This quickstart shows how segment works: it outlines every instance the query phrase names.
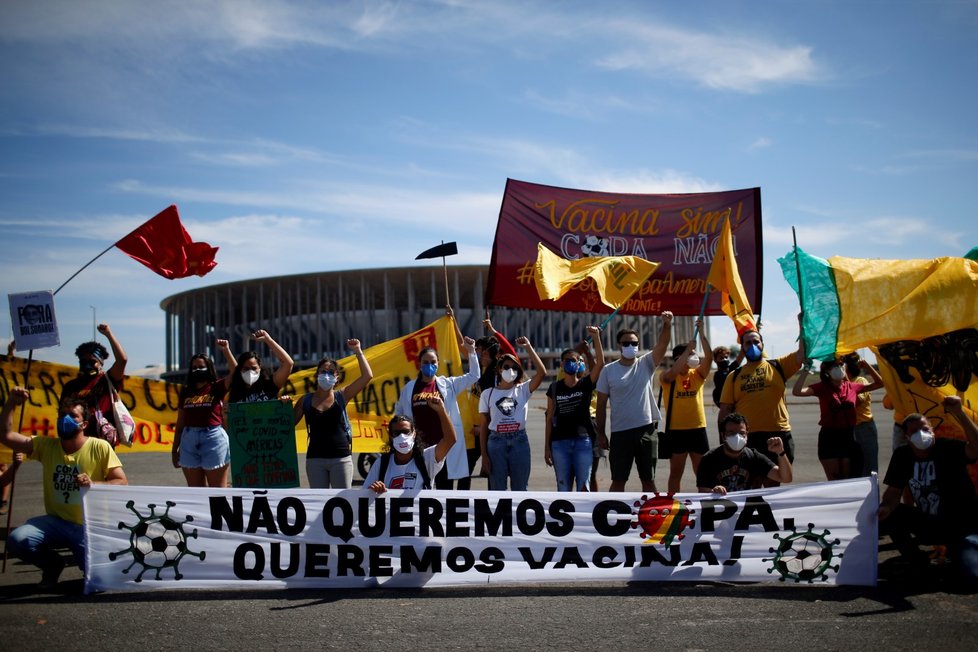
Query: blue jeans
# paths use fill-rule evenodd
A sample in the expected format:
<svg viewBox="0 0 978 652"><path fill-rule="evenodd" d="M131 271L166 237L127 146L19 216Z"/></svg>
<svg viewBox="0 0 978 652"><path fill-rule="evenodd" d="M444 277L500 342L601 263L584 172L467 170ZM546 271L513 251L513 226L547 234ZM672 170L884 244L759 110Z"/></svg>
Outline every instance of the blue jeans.
<svg viewBox="0 0 978 652"><path fill-rule="evenodd" d="M576 491L588 491L590 472L593 459L592 444L590 437L579 437L573 439L551 440L551 453L557 484L557 491L571 491L576 483Z"/></svg>
<svg viewBox="0 0 978 652"><path fill-rule="evenodd" d="M57 562L61 556L55 549L66 547L70 549L80 569L84 570L86 548L83 526L51 515L42 515L30 519L24 524L11 532L7 540L7 548L15 556L26 562L44 569Z"/></svg>
<svg viewBox="0 0 978 652"><path fill-rule="evenodd" d="M491 468L489 482L490 490L503 491L507 490L507 479L510 479L511 491L526 491L528 487L528 481L530 473L530 447L526 431L522 430L511 434L500 434L490 429L487 445Z"/></svg>
<svg viewBox="0 0 978 652"><path fill-rule="evenodd" d="M871 420L856 425L854 431L854 438L862 453L862 467L859 474L863 477L869 477L873 473L878 472L878 433L875 421ZM855 472L856 468L851 470Z"/></svg>

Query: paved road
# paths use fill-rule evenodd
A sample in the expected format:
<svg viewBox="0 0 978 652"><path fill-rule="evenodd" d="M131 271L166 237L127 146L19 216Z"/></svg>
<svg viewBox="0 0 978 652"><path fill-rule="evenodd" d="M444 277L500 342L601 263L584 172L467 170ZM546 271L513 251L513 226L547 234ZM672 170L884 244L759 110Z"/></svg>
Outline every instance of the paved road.
<svg viewBox="0 0 978 652"><path fill-rule="evenodd" d="M895 650L974 650L978 639L978 596L956 592L949 572L939 568L911 572L892 559L892 551L882 550L879 587L827 587L774 584L734 585L719 583L617 583L522 585L453 589L396 590L182 591L81 596L82 577L76 568L67 569L58 593L36 593L39 572L13 560L0 578L0 639L3 649L38 649L56 646L90 649L124 646L134 649L346 648L389 650L393 647L444 649L616 649L713 650L743 644L783 648ZM797 449L796 481L811 482L824 479L815 456L817 410L813 402L790 404ZM165 454L142 454L122 457L132 484L181 487L183 479ZM13 523L18 524L41 509L39 464L28 463L19 474ZM531 489L553 490L553 473L542 463L542 400L535 397L530 426L533 450ZM878 408L878 418L883 427L881 469L888 459L889 414ZM692 473L687 470L682 489L692 490ZM607 467L601 467L601 487L607 487ZM638 481L632 478L627 489L639 491ZM660 485L664 487L667 472L660 468Z"/></svg>

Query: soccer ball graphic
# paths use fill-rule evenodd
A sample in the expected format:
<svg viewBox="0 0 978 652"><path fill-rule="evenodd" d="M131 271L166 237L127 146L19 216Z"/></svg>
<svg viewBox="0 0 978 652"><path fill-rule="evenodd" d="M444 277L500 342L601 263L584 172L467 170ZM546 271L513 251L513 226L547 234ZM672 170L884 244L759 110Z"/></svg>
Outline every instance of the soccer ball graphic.
<svg viewBox="0 0 978 652"><path fill-rule="evenodd" d="M178 580L183 577L178 568L179 563L184 556L189 554L204 560L206 553L190 551L187 546L188 537L197 538L196 528L189 533L184 530L184 525L194 519L188 515L185 521L177 521L169 516L169 510L177 504L167 500L165 512L157 515L155 503L147 505L150 511L149 516L144 516L134 509L134 501L128 501L126 507L135 514L138 520L133 526L120 522L117 528L130 530L130 548L108 554L110 561L114 561L122 555L131 554L133 559L132 563L122 571L125 575L137 564L142 567L134 581L138 583L147 571L154 571L157 580L161 580L161 571L167 568L173 568L174 578Z"/></svg>
<svg viewBox="0 0 978 652"><path fill-rule="evenodd" d="M608 256L609 254L609 248L607 240L598 236L590 235L586 235L584 244L582 246L582 251L585 256L591 257Z"/></svg>
<svg viewBox="0 0 978 652"><path fill-rule="evenodd" d="M781 580L806 581L811 584L817 579L827 581L827 570L839 571L839 565L830 565L834 558L843 556L834 552L834 547L840 543L839 539L830 541L825 537L831 532L825 529L822 534L814 534L813 529L814 525L809 523L807 531L798 531L793 529L793 533L783 538L778 534L773 535L779 541L778 548L770 548L770 552L775 553L775 557L764 561L773 561L773 566L767 570L770 574L776 571L781 575Z"/></svg>

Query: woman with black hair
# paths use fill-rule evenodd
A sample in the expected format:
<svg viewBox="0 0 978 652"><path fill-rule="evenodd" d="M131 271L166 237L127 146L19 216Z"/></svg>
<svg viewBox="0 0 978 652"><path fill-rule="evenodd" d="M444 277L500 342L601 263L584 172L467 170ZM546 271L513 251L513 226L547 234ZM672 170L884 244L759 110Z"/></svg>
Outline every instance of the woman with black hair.
<svg viewBox="0 0 978 652"><path fill-rule="evenodd" d="M444 465L449 451L456 441L456 432L443 400L435 396L428 399L428 405L439 418L443 431L443 437L436 445L425 448L416 431L414 421L406 415L396 415L390 419L388 426L389 441L387 451L372 465L363 485L379 495L390 489L411 490L433 488L433 479Z"/></svg>
<svg viewBox="0 0 978 652"><path fill-rule="evenodd" d="M229 364L228 376L218 380L213 362L205 353L198 353L192 357L184 387L181 392L172 450L172 465L182 469L188 485L192 487L215 487L222 488L227 486L230 460L230 449L228 435L223 426L223 401L227 393L236 368L227 340L217 340L216 344L222 351Z"/></svg>
<svg viewBox="0 0 978 652"><path fill-rule="evenodd" d="M818 443L818 457L828 481L850 478L851 459L859 453L854 437L856 418L856 402L859 394L873 391L883 386L882 378L875 369L864 360L858 365L875 381L870 384L851 382L847 379L845 367L841 361L832 359L821 362L819 375L821 380L805 388L805 382L810 372L807 367L803 368L792 390L792 395L801 397L815 396L819 399L820 413Z"/></svg>
<svg viewBox="0 0 978 652"><path fill-rule="evenodd" d="M237 359L237 372L231 379L228 399L228 403L268 401L278 398L279 391L286 383L292 371L294 362L290 355L264 330L260 329L252 333L251 338L258 342L264 342L280 364L273 375L262 364L258 352L250 351L242 353Z"/></svg>
<svg viewBox="0 0 978 652"><path fill-rule="evenodd" d="M318 363L316 369L317 389L312 393L303 395L294 407L295 425L305 418L309 440L306 458L306 470L310 488L351 488L353 477L352 448L352 428L346 412L346 404L365 388L372 378L373 373L357 339L348 339L346 345L353 350L358 361L360 376L355 380L341 389L335 387L342 378L342 367L330 357L324 357Z"/></svg>
<svg viewBox="0 0 978 652"><path fill-rule="evenodd" d="M498 372L495 386L481 393L479 410L481 419L480 439L484 452L482 466L483 472L489 476L489 490L506 491L508 482L512 491L527 491L530 471L530 447L526 431L526 423L530 396L540 385L546 374L546 368L526 337L518 337L515 343L526 350L535 368L535 374L530 380L522 381L524 374L523 366L518 358L509 354L502 354L498 361Z"/></svg>
<svg viewBox="0 0 978 652"><path fill-rule="evenodd" d="M127 362L127 354L113 333L108 324L99 324L97 330L108 339L114 360L107 372L103 366L109 357L109 352L102 344L96 341L86 342L76 347L75 354L79 362L79 371L77 377L65 383L57 405L62 406L67 399L78 399L85 403L92 417L88 421L85 435L107 440L114 449L117 442L116 433L118 426L115 421L112 409L113 396L112 387L116 393L123 387ZM111 424L113 428L100 428L102 420ZM64 415L59 412L59 418Z"/></svg>

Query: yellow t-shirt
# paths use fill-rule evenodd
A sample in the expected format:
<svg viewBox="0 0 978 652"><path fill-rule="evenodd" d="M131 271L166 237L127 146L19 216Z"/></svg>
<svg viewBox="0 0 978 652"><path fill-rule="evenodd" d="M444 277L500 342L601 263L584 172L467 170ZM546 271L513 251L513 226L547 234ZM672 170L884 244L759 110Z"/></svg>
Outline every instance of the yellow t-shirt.
<svg viewBox="0 0 978 652"><path fill-rule="evenodd" d="M748 363L728 376L723 387L720 403L733 405L734 411L747 417L749 431L780 432L790 431L790 425L784 397L787 379L799 371L802 365L794 352L776 359L784 373L784 378L768 359Z"/></svg>
<svg viewBox="0 0 978 652"><path fill-rule="evenodd" d="M856 425L873 420L873 416L871 407L872 401L870 392L862 392L857 395L855 406L856 414ZM870 385L872 382L863 377L859 376L852 382Z"/></svg>
<svg viewBox="0 0 978 652"><path fill-rule="evenodd" d="M75 454L66 454L62 448L60 439L36 435L32 440L33 450L29 458L41 462L43 466L43 482L45 509L46 513L77 524L83 524L80 488L74 480L79 473L87 473L93 481L104 481L110 469L123 466L108 442L90 436Z"/></svg>
<svg viewBox="0 0 978 652"><path fill-rule="evenodd" d="M705 380L695 368L689 370L685 376L677 376L673 383L669 384L661 380L665 372L660 373L660 383L662 387L662 396L663 404L661 410L663 420L661 426L670 430L684 430L707 427L703 399L703 388ZM674 401L671 414L669 412L669 405Z"/></svg>

